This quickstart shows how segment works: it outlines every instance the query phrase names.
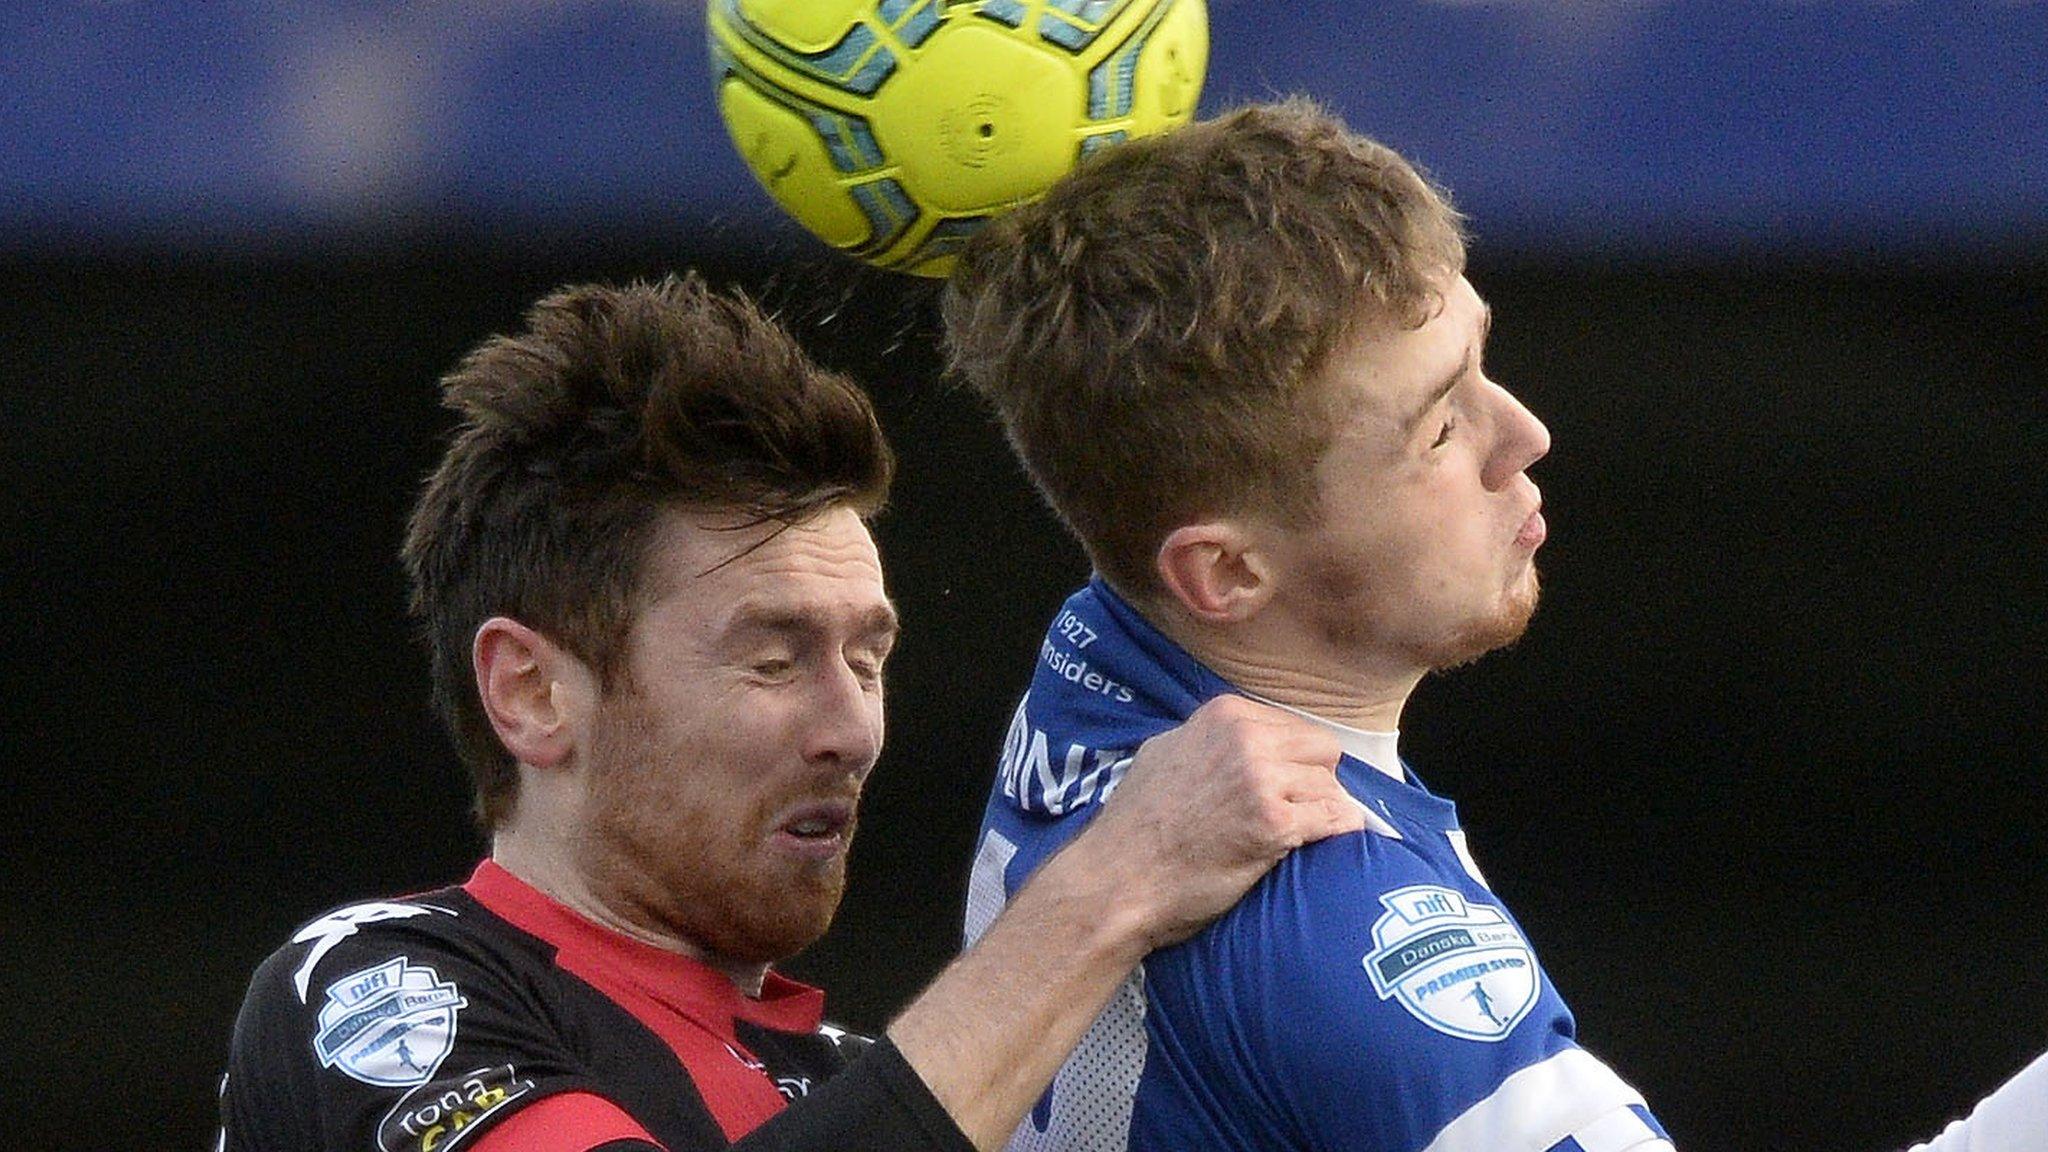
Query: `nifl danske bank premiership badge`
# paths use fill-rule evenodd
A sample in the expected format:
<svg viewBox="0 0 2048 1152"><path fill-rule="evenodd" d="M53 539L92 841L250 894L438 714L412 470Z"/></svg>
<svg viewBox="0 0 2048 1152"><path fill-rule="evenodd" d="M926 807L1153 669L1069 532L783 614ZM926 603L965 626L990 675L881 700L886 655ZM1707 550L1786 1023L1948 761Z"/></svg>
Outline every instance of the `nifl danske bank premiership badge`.
<svg viewBox="0 0 2048 1152"><path fill-rule="evenodd" d="M442 980L431 966L413 964L402 956L343 977L327 987L313 1046L323 1066L335 1067L363 1083L388 1087L408 1087L426 1082L454 1045L458 1010L467 1004L454 983Z"/></svg>
<svg viewBox="0 0 2048 1152"><path fill-rule="evenodd" d="M1541 990L1534 955L1520 931L1497 906L1470 903L1462 893L1437 885L1415 885L1381 895L1386 910L1371 929L1376 948L1362 960L1380 999L1396 999L1415 1018L1445 1035L1491 1043L1505 1038L1536 1004Z"/></svg>

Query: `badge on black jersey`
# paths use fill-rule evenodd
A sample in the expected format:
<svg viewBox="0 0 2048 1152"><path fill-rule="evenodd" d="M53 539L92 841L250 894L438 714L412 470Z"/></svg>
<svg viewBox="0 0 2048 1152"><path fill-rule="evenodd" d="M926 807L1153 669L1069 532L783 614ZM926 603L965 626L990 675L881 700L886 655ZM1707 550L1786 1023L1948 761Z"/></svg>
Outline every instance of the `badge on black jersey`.
<svg viewBox="0 0 2048 1152"><path fill-rule="evenodd" d="M356 1080L381 1087L410 1087L427 1082L455 1044L458 1010L467 1004L453 981L443 981L432 967L413 963L401 956L342 977L327 987L313 1047L323 1066L335 1067Z"/></svg>

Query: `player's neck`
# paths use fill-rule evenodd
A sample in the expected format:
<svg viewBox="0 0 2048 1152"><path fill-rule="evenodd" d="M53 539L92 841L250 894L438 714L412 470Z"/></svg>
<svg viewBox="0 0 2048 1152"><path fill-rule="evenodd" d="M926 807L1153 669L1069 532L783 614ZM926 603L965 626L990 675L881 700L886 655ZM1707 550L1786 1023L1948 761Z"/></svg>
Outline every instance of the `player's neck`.
<svg viewBox="0 0 2048 1152"><path fill-rule="evenodd" d="M585 920L636 941L682 955L724 973L746 996L759 996L770 966L766 963L742 962L720 955L655 922L651 916L634 915L631 901L610 894L574 861L558 839L527 834L516 828L501 828L493 835L491 857L499 866Z"/></svg>
<svg viewBox="0 0 2048 1152"><path fill-rule="evenodd" d="M1319 714L1246 690L1247 696L1298 715L1328 730L1336 737L1343 752L1397 781L1406 779L1399 753L1399 733L1397 729L1367 729L1341 723Z"/></svg>
<svg viewBox="0 0 2048 1152"><path fill-rule="evenodd" d="M1242 691L1346 727L1375 732L1397 732L1405 703L1424 674L1403 662L1382 664L1350 654L1339 656L1306 637L1280 634L1273 623L1256 619L1221 628L1198 623L1179 611L1142 609L1158 628L1214 672Z"/></svg>

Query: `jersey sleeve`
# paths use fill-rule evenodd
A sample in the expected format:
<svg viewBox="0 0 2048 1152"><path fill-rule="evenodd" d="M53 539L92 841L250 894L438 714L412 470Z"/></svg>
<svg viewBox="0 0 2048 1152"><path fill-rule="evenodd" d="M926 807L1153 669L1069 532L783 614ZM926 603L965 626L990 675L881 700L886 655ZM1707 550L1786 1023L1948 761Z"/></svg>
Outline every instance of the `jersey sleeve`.
<svg viewBox="0 0 2048 1152"><path fill-rule="evenodd" d="M235 1025L222 1092L222 1152L459 1152L524 1109L565 1094L604 1096L580 1055L588 1043L515 959L465 938L456 911L423 903L388 903L344 908L311 923L258 969ZM554 1127L548 1152L576 1152L641 1135L596 1109L579 1114L604 1120L580 1143L575 1126Z"/></svg>
<svg viewBox="0 0 2048 1152"><path fill-rule="evenodd" d="M1954 1121L1931 1141L1913 1146L1912 1152L2026 1152L2048 1146L2048 1054L2037 1058L2013 1078L1977 1104L1968 1117Z"/></svg>
<svg viewBox="0 0 2048 1152"><path fill-rule="evenodd" d="M843 1071L817 1087L734 1145L735 1152L973 1152L973 1145L886 1036L876 1042Z"/></svg>
<svg viewBox="0 0 2048 1152"><path fill-rule="evenodd" d="M973 1146L897 1050L886 1039L877 1043L860 1042L865 1051L845 1070L825 1081L731 1146L737 1152L974 1152ZM475 1146L475 1152L559 1152L564 1126L576 1127L597 1144L577 1144L591 1152L635 1152L654 1147L642 1134L622 1128L632 1120L603 1099L576 1092L555 1095L533 1106L486 1134Z"/></svg>
<svg viewBox="0 0 2048 1152"><path fill-rule="evenodd" d="M1622 1152L1670 1148L1639 1094L1575 1042L1572 1021L1516 923L1477 880L1446 875L1441 862L1420 858L1402 841L1358 834L1317 844L1293 854L1213 928L1145 963L1155 1045L1139 1089L1133 1147L1165 1148L1195 1144L1313 1149L1322 1152Z"/></svg>
<svg viewBox="0 0 2048 1152"><path fill-rule="evenodd" d="M525 1107L481 1135L472 1146L472 1152L558 1152L567 1147L589 1152L667 1152L654 1142L643 1127L615 1103L603 1097L579 1091L568 1091L549 1096Z"/></svg>

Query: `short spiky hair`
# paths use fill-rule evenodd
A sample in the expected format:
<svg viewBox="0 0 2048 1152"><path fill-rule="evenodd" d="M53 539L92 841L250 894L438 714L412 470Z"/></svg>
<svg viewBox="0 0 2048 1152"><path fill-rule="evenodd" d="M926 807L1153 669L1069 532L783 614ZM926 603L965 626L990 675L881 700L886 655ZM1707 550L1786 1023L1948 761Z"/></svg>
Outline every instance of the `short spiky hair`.
<svg viewBox="0 0 2048 1152"><path fill-rule="evenodd" d="M523 332L487 339L442 380L443 402L461 421L414 509L401 555L411 583L410 607L429 649L435 701L474 779L478 819L489 830L509 814L516 797L516 768L484 714L469 657L476 629L494 614L516 618L573 652L609 686L623 666L625 638L639 603L642 562L660 513L679 506L731 510L756 521L796 522L835 505L871 516L885 501L894 463L870 402L853 383L812 363L786 332L742 295L715 292L695 275L621 287L581 286L560 289L531 308Z"/></svg>
<svg viewBox="0 0 2048 1152"><path fill-rule="evenodd" d="M943 296L951 368L992 404L1037 486L1110 581L1139 596L1159 591L1153 556L1169 531L1202 516L1262 509L1298 523L1312 510L1311 470L1329 446L1328 399L1310 386L1336 344L1359 325L1380 318L1420 325L1440 303L1438 275L1464 267L1461 220L1443 195L1394 151L1354 133L1315 103L1296 97L1119 144L1088 159L1040 200L998 218L969 241Z"/></svg>

